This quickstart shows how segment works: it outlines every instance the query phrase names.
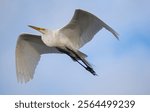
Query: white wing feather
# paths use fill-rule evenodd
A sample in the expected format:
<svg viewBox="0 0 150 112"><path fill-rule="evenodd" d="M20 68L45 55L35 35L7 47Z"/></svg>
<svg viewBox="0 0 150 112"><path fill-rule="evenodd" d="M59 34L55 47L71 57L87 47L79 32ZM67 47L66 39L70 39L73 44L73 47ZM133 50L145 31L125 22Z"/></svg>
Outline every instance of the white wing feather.
<svg viewBox="0 0 150 112"><path fill-rule="evenodd" d="M62 33L68 37L75 47L75 48L79 49L80 48L85 44L91 40L97 32L103 28L105 28L109 31L118 39L118 35L116 31L115 31L105 23L101 20L92 14L88 12L78 9L75 12L73 17L70 22L66 26L59 30Z"/></svg>
<svg viewBox="0 0 150 112"><path fill-rule="evenodd" d="M17 42L16 51L16 66L17 78L19 82L26 82L32 79L35 71L36 65L37 67L38 62L40 59L40 55L46 53L59 53L59 51L58 51L54 48L48 47L43 43L40 36L28 34L24 34L20 35Z"/></svg>

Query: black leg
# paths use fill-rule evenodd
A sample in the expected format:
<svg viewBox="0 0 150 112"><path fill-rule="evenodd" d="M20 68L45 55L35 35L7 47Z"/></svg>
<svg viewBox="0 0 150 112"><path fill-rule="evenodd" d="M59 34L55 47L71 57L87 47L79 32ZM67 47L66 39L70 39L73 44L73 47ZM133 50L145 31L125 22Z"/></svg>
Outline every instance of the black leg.
<svg viewBox="0 0 150 112"><path fill-rule="evenodd" d="M78 58L76 59L76 58L70 55L69 55L72 59L76 61L83 67L88 71L94 75L97 75L95 71L94 72L93 68L90 67L78 54L72 50L66 47L70 52L71 52ZM80 62L77 60L78 59L79 59L87 66L85 66Z"/></svg>

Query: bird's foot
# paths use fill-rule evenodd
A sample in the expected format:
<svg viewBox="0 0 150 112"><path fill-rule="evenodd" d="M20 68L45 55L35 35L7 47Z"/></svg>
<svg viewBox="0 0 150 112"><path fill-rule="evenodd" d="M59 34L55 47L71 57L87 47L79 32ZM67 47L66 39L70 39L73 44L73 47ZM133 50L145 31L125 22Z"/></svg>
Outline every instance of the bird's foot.
<svg viewBox="0 0 150 112"><path fill-rule="evenodd" d="M87 70L95 76L98 76L94 70L92 70L94 69L88 66L85 68Z"/></svg>

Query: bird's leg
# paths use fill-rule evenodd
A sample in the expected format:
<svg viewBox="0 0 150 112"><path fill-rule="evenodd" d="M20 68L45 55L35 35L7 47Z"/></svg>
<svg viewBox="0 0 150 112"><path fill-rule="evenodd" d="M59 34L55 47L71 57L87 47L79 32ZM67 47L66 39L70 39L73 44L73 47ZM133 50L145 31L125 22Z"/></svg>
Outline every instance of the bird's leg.
<svg viewBox="0 0 150 112"><path fill-rule="evenodd" d="M76 60L78 63L88 71L92 73L93 75L97 75L95 71L90 67L86 65L86 67L81 63L77 60Z"/></svg>
<svg viewBox="0 0 150 112"><path fill-rule="evenodd" d="M77 62L83 67L86 69L87 69L87 67L83 65L80 61L76 60L75 61Z"/></svg>
<svg viewBox="0 0 150 112"><path fill-rule="evenodd" d="M88 66L85 68L85 69L92 73L94 75L98 76L94 70L92 70L94 69Z"/></svg>
<svg viewBox="0 0 150 112"><path fill-rule="evenodd" d="M87 63L86 60L81 58L76 52L67 47L65 47L66 49L62 49L62 48L56 47L58 51L59 50L60 52L67 54L68 56L70 56L74 61L78 62L81 66L84 67L86 70L93 74L93 75L97 75L96 72L93 69L92 67L90 67L90 65ZM81 63L79 60L81 60L83 62ZM84 63L82 64L82 63ZM85 64L83 65L83 64ZM84 66L85 65L85 66Z"/></svg>
<svg viewBox="0 0 150 112"><path fill-rule="evenodd" d="M70 55L69 55L71 58L77 62L83 67L94 75L97 75L95 71L90 67L86 65L85 67L80 61L79 61L74 57L73 57ZM83 62L83 61L82 60L82 62Z"/></svg>
<svg viewBox="0 0 150 112"><path fill-rule="evenodd" d="M72 58L72 59L76 61L83 67L88 71L94 75L97 75L95 71L94 72L93 68L88 65L86 61L85 63L85 60L80 57L76 52L72 50L67 47L66 47L69 51L73 53L76 57L71 56L70 52L68 55ZM78 59L82 61L86 66L85 66L81 63L78 61Z"/></svg>

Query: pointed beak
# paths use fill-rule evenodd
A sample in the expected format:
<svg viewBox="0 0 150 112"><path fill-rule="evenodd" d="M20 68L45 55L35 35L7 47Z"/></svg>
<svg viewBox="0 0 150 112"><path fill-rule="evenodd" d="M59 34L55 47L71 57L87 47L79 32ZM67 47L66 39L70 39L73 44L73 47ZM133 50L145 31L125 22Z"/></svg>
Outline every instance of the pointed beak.
<svg viewBox="0 0 150 112"><path fill-rule="evenodd" d="M35 27L37 26L27 25L30 27L44 34L46 30L45 28Z"/></svg>

